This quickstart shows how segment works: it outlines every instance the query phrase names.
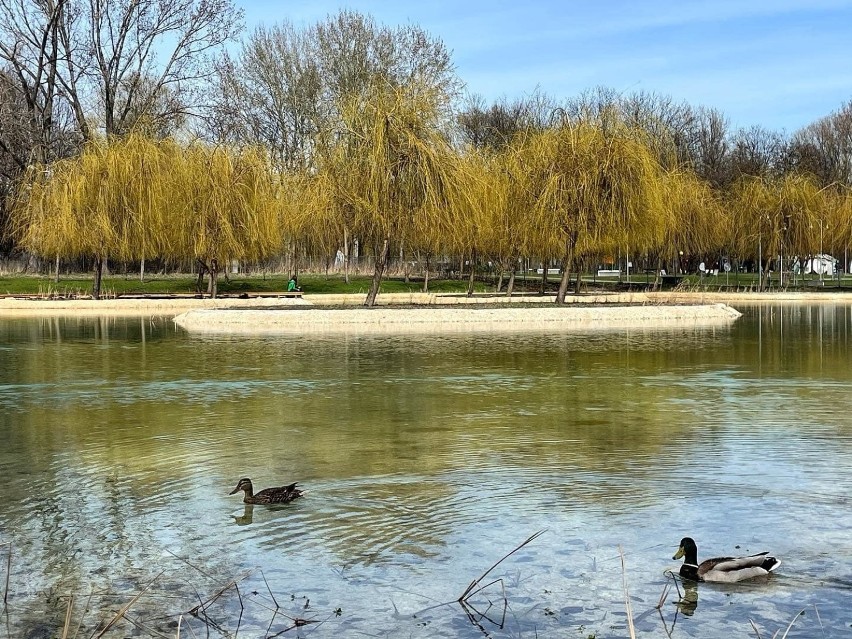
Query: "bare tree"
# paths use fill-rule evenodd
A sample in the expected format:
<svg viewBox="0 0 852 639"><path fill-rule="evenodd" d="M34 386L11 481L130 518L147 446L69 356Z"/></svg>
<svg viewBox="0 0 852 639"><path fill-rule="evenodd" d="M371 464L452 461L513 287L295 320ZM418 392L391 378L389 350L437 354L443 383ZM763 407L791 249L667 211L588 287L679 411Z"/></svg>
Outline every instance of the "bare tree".
<svg viewBox="0 0 852 639"><path fill-rule="evenodd" d="M340 106L348 96L368 90L378 78L392 87L416 83L434 88L445 95L455 95L460 86L448 52L442 42L414 25L393 28L377 25L371 17L352 11L344 10L320 22L301 29L288 22L276 26L259 28L251 34L235 57L224 56L218 64L215 104L208 115L208 134L214 138L239 143L260 143L268 146L283 168L293 169L311 165L314 144L320 132L332 130L341 123Z"/></svg>
<svg viewBox="0 0 852 639"><path fill-rule="evenodd" d="M852 185L852 100L837 111L807 126L794 135L790 145L790 164L798 171L814 175L824 185L835 184Z"/></svg>
<svg viewBox="0 0 852 639"><path fill-rule="evenodd" d="M523 131L541 130L549 120L555 108L554 102L538 90L529 96L510 101L503 99L488 106L480 95L468 96L465 106L456 118L457 126L462 142L478 149L486 148L496 150L505 148L517 134Z"/></svg>
<svg viewBox="0 0 852 639"><path fill-rule="evenodd" d="M736 132L731 141L730 157L732 178L736 179L743 176L768 177L778 176L783 172L784 160L787 149L787 143L782 135L759 126L754 126L747 129L742 129Z"/></svg>
<svg viewBox="0 0 852 639"><path fill-rule="evenodd" d="M125 133L143 122L150 127L152 120L160 126L169 118L182 119L188 110L197 107L202 97L197 81L211 73L210 54L239 32L241 15L230 0L44 0L0 0L0 55L16 79L27 105L33 130L39 133L34 160L42 162L51 160L50 147L55 131L55 116L58 103L65 102L72 111L82 137L88 141L99 129L108 135Z"/></svg>
<svg viewBox="0 0 852 639"><path fill-rule="evenodd" d="M133 128L142 116L155 110L155 106L168 106L157 117L184 117L186 111L199 106L203 99L197 82L212 73L211 55L226 42L234 38L240 30L242 13L228 0L66 0L74 3L60 24L60 37L63 55L59 77L77 115L79 127L87 139L92 135L87 117L91 112L98 113L97 123L107 135L125 132ZM180 92L181 100L162 100L171 92Z"/></svg>
<svg viewBox="0 0 852 639"><path fill-rule="evenodd" d="M696 107L693 112L693 121L688 133L688 139L686 144L688 163L698 176L717 188L722 187L730 183L730 174L728 162L729 143L728 134L729 122L720 110L703 107Z"/></svg>
<svg viewBox="0 0 852 639"><path fill-rule="evenodd" d="M268 28L259 26L245 42L237 59L225 54L218 62L213 106L208 115L208 134L217 140L238 144L259 143L269 148L280 168L292 170L305 167L310 159L311 141L317 130L318 111L323 89L313 44L305 31L299 31L288 23Z"/></svg>
<svg viewBox="0 0 852 639"><path fill-rule="evenodd" d="M621 98L620 107L625 122L646 132L646 139L665 168L671 169L689 162L688 142L694 121L693 109L685 102L677 102L670 96L646 92L636 92Z"/></svg>
<svg viewBox="0 0 852 639"><path fill-rule="evenodd" d="M30 112L25 98L13 74L6 72L0 72L0 175L5 180L9 181L15 178L28 165L33 143L34 134Z"/></svg>
<svg viewBox="0 0 852 639"><path fill-rule="evenodd" d="M26 0L0 0L0 56L6 68L3 79L4 110L0 146L5 153L12 154L15 163L22 169L31 161L46 162L53 158L51 148L55 133L54 118L59 98L58 64L60 24L67 0L47 0L37 3Z"/></svg>

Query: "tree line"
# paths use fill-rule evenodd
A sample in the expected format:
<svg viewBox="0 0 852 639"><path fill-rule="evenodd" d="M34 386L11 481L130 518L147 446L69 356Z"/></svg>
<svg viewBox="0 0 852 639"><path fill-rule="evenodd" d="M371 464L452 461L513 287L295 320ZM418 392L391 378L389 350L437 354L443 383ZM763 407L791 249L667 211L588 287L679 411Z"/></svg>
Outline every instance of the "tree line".
<svg viewBox="0 0 852 639"><path fill-rule="evenodd" d="M347 267L354 241L374 255L374 278L366 303L373 304L391 254L415 255L425 264L450 256L496 264L511 280L521 257L562 265L557 301L563 301L570 284L580 287L580 273L615 254L641 255L656 271L681 268L683 256L730 257L758 262L766 275L776 255L842 254L852 241L852 102L790 135L756 127L732 130L723 113L647 92L621 94L600 87L560 102L538 90L522 98L491 103L465 93L444 43L416 26L386 27L357 12L344 11L301 29L289 23L258 27L230 51L222 45L240 35L241 12L227 0L44 0L0 0L0 167L6 251L23 250L55 260L85 256L95 262L95 296L105 260L196 259L214 294L216 276L227 259L255 261L284 252L317 257L343 251Z"/></svg>

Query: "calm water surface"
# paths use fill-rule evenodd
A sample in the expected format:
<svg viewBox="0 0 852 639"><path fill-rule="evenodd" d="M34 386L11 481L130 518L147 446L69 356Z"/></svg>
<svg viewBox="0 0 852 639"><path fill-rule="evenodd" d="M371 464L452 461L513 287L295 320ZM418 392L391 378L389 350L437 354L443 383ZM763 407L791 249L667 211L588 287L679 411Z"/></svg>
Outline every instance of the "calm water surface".
<svg viewBox="0 0 852 639"><path fill-rule="evenodd" d="M852 637L852 370L850 366L852 307L828 304L813 306L754 306L729 327L494 336L340 337L322 339L194 337L176 329L166 318L0 320L0 541L12 549L7 612L0 617L0 637L49 636L63 626L69 594L75 594L73 618L87 633L150 584L129 612L114 636L174 634L178 617L235 579L243 581L208 605L206 618L181 618L182 636L273 636L302 619L315 622L289 630L285 636L628 637L622 576L626 575L638 636L745 637L782 632L801 610L787 637ZM657 611L678 542L686 534L697 539L700 557L771 550L784 561L777 574L764 582L724 587L702 584L679 595L673 587ZM246 507L230 491L241 476L250 476L258 489L299 480L309 493L286 507ZM453 601L495 562L540 529L546 532L493 569L466 609ZM5 591L7 546L0 546L0 587Z"/></svg>

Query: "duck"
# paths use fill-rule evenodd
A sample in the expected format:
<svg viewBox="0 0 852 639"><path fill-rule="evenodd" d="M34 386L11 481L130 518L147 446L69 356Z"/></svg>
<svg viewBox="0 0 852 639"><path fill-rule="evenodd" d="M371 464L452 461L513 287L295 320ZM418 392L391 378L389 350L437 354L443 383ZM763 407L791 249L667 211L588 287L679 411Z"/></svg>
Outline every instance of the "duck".
<svg viewBox="0 0 852 639"><path fill-rule="evenodd" d="M238 485L228 494L232 495L240 491L244 491L244 497L243 502L247 504L277 504L288 503L304 495L304 491L297 487L297 482L285 486L268 488L255 493L253 491L253 486L250 478L245 477L239 480Z"/></svg>
<svg viewBox="0 0 852 639"><path fill-rule="evenodd" d="M679 572L680 576L686 579L701 582L734 583L768 575L780 566L780 560L766 552L744 557L720 557L708 559L699 564L697 558L697 546L694 540L688 536L681 540L680 545L673 559L685 558Z"/></svg>

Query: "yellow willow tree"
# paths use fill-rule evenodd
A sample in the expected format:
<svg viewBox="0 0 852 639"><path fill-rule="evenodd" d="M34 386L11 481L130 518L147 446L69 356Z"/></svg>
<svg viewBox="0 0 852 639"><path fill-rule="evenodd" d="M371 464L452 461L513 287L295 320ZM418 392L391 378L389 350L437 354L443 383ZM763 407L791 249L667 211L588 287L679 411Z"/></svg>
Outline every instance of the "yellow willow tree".
<svg viewBox="0 0 852 639"><path fill-rule="evenodd" d="M445 96L439 91L417 82L394 86L385 81L377 81L358 94L348 96L341 106L341 129L325 134L331 137L318 145L319 172L324 174L332 201L316 212L343 218L351 213L353 233L375 246L375 261L373 278L364 306L374 306L385 270L392 242L404 243L412 230L418 228L418 218L437 219L451 206L452 183L455 176L454 157L440 128Z"/></svg>
<svg viewBox="0 0 852 639"><path fill-rule="evenodd" d="M826 245L827 249L832 251L835 256L843 255L843 272L848 272L849 266L849 249L852 244L852 191L847 187L839 187L829 191L827 225L825 231L831 239Z"/></svg>
<svg viewBox="0 0 852 639"><path fill-rule="evenodd" d="M659 248L659 258L667 257L676 268L681 268L681 257L718 251L731 244L731 218L715 190L706 182L689 170L667 171L663 176L666 207L668 217L663 240ZM658 263L658 274L662 264Z"/></svg>
<svg viewBox="0 0 852 639"><path fill-rule="evenodd" d="M288 215L292 216L294 238L307 244L318 246L323 254L334 254L341 245L344 255L343 265L345 282L349 284L351 264L351 246L356 239L357 223L355 208L349 198L349 194L357 192L360 175L346 171L344 156L339 149L326 149L318 155L325 160L322 170L309 169L289 177L290 193L286 199Z"/></svg>
<svg viewBox="0 0 852 639"><path fill-rule="evenodd" d="M789 174L779 180L759 177L746 177L737 182L732 189L731 203L735 219L734 224L739 231L737 235L739 254L756 256L763 273L759 285L760 290L765 289L769 278L769 266L776 255L780 259L783 279L783 255L803 255L809 253L815 245L820 223L828 209L829 201L825 193L811 177L796 174Z"/></svg>
<svg viewBox="0 0 852 639"><path fill-rule="evenodd" d="M21 184L13 211L14 232L23 248L50 257L94 257L96 265L92 297L100 298L102 268L108 256L124 260L141 260L154 257L201 259L211 273L211 292L215 294L215 273L226 258L257 259L278 249L281 243L278 215L278 186L264 152L255 148L239 151L195 145L186 149L170 140L152 140L136 134L87 144L80 156L43 167L32 167Z"/></svg>
<svg viewBox="0 0 852 639"><path fill-rule="evenodd" d="M346 221L335 214L334 205L335 200L331 193L334 187L326 174L318 173L305 169L299 169L282 174L280 181L280 214L285 247L288 255L293 257L294 262L290 264L291 276L298 273L298 263L297 246L309 254L321 254L327 256L334 253L340 241Z"/></svg>
<svg viewBox="0 0 852 639"><path fill-rule="evenodd" d="M492 253L496 236L501 230L495 225L494 214L499 212L501 193L487 152L471 149L458 156L454 165L456 173L448 187L453 206L445 212L449 215L420 220L420 227L415 234L419 236L430 238L429 227L440 229L439 239L444 250L463 256L470 256L470 269L467 294L472 296L477 265L479 258Z"/></svg>
<svg viewBox="0 0 852 639"><path fill-rule="evenodd" d="M516 268L522 255L550 256L548 252L551 245L552 229L548 227L541 228L537 226L538 219L530 214L536 205L538 193L534 188L535 172L530 170L536 157L538 134L522 133L516 136L510 145L502 149L494 155L489 163L489 199L486 214L488 218L486 243L499 261L502 269L509 269L508 296L513 293Z"/></svg>
<svg viewBox="0 0 852 639"><path fill-rule="evenodd" d="M167 229L172 240L164 257L195 259L210 276L208 291L214 298L217 294L219 268L230 259L257 261L281 249L283 241L281 211L281 179L274 172L266 151L258 147L235 149L222 146L212 148L197 142L184 150L181 161L171 168L170 197L162 203L163 214L167 216Z"/></svg>
<svg viewBox="0 0 852 639"><path fill-rule="evenodd" d="M164 180L180 157L179 149L170 141L154 141L133 134L120 141L95 140L85 146L80 156L46 166L38 165L30 168L20 182L13 210L13 228L21 246L32 252L54 258L92 257L95 262L93 297L100 298L103 267L108 256L120 259L142 259L161 254L171 239L165 228L161 202L169 197L169 190Z"/></svg>
<svg viewBox="0 0 852 639"><path fill-rule="evenodd" d="M643 140L630 129L614 126L605 131L601 127L581 123L548 130L536 136L533 146L535 150L527 170L531 171L535 205L531 212L536 221L537 233L550 243L552 254L562 256L563 270L556 302L564 303L571 272L578 256L614 247L646 248L659 242L665 221L664 190L661 167Z"/></svg>

